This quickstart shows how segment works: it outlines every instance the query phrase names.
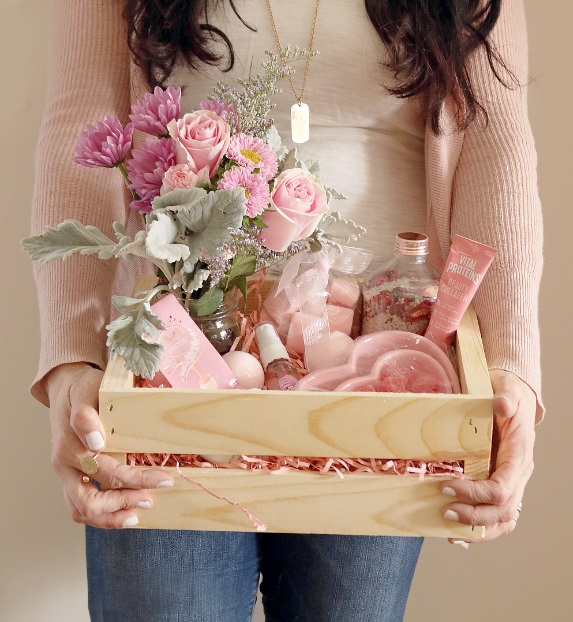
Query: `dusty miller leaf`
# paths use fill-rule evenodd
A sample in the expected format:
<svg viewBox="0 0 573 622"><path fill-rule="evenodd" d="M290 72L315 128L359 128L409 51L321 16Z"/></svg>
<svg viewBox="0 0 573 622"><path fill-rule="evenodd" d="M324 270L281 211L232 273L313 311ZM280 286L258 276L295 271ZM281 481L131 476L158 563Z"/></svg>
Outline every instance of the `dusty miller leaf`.
<svg viewBox="0 0 573 622"><path fill-rule="evenodd" d="M280 172L288 169L297 168L301 168L302 163L297 157L297 151L296 147L295 147L288 151L281 163Z"/></svg>
<svg viewBox="0 0 573 622"><path fill-rule="evenodd" d="M124 235L125 237L125 226L121 223L119 221L115 221L112 226L118 240L120 240Z"/></svg>
<svg viewBox="0 0 573 622"><path fill-rule="evenodd" d="M318 161L309 161L305 163L305 165L309 173L310 173L319 179L320 179L320 166Z"/></svg>
<svg viewBox="0 0 573 622"><path fill-rule="evenodd" d="M114 249L114 256L123 257L130 260L136 257L142 257L147 258L154 262L154 258L150 258L146 250L145 243L147 232L142 230L137 232L133 241L127 236L122 237Z"/></svg>
<svg viewBox="0 0 573 622"><path fill-rule="evenodd" d="M288 149L282 144L282 140L275 126L271 125L266 135L265 140L269 145L275 152L278 161L281 162L288 152Z"/></svg>
<svg viewBox="0 0 573 622"><path fill-rule="evenodd" d="M86 255L97 253L100 259L108 259L113 257L114 242L95 227L90 225L85 225L73 219L69 219L58 224L56 228L47 226L41 235L27 238L22 241L22 246L31 256L32 260L39 260L45 263L58 259L65 259L75 253Z"/></svg>
<svg viewBox="0 0 573 622"><path fill-rule="evenodd" d="M166 329L160 319L152 313L148 303L140 304L136 309L126 312L106 327L108 331L107 345L111 347L110 355L113 359L119 354L125 361L126 367L136 374L144 378L152 378L159 368L164 347L157 340L161 330Z"/></svg>
<svg viewBox="0 0 573 622"><path fill-rule="evenodd" d="M181 195L181 206L176 215L178 220L191 232L186 239L190 250L189 263L195 263L202 255L209 256L215 256L222 245L231 239L233 230L241 227L246 208L246 199L244 190L239 188L208 193L201 191L203 195L197 198L197 194L184 204L185 196ZM186 193L186 189L170 193L179 192Z"/></svg>
<svg viewBox="0 0 573 622"><path fill-rule="evenodd" d="M143 305L150 302L153 297L158 293L162 291L168 291L168 286L164 285L158 285L150 290L141 290L135 293L137 297L119 296L112 296L112 303L115 308L122 311L131 306L136 306Z"/></svg>
<svg viewBox="0 0 573 622"><path fill-rule="evenodd" d="M324 215L317 228L320 235L328 240L336 242L340 244L346 244L358 241L362 235L366 234L366 229L356 224L353 220L344 218L337 212L332 212Z"/></svg>
<svg viewBox="0 0 573 622"><path fill-rule="evenodd" d="M190 274L185 275L183 283L184 288L187 293L192 293L200 289L208 279L210 275L210 271L206 269L199 269L195 272Z"/></svg>
<svg viewBox="0 0 573 622"><path fill-rule="evenodd" d="M347 200L348 198L347 196L333 188L325 185L324 189L326 193L328 202L329 204L332 198L339 200Z"/></svg>

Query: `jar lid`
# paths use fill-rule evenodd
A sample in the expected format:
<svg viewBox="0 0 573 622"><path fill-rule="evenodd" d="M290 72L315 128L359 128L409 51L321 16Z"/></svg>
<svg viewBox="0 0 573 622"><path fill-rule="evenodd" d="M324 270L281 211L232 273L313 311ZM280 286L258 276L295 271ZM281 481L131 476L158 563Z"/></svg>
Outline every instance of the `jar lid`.
<svg viewBox="0 0 573 622"><path fill-rule="evenodd" d="M396 234L395 245L395 252L401 255L426 255L429 253L428 242L428 236L424 234L413 232L404 232Z"/></svg>

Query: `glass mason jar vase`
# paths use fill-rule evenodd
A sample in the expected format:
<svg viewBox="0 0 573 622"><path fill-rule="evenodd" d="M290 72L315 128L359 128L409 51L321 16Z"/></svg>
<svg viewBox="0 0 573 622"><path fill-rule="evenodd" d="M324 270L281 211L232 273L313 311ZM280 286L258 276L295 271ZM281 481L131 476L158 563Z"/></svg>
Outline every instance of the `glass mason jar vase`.
<svg viewBox="0 0 573 622"><path fill-rule="evenodd" d="M213 314L198 316L192 300L189 304L188 310L190 316L217 351L221 355L229 352L236 339L240 334L240 327L237 312L238 303L237 292L237 288L231 290L225 293L221 304Z"/></svg>

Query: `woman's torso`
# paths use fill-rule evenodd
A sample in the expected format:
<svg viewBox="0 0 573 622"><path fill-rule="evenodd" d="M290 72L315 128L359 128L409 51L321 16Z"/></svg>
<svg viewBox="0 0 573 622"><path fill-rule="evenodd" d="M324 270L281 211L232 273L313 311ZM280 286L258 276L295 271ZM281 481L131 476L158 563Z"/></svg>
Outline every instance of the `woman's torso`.
<svg viewBox="0 0 573 622"><path fill-rule="evenodd" d="M395 233L407 230L426 231L426 200L424 158L425 127L421 121L415 101L399 99L389 94L382 85L392 84L392 74L381 66L385 49L367 16L363 0L321 0L313 48L320 54L311 59L304 98L310 109L310 141L298 147L301 159L319 161L323 183L334 187L348 197L348 201L333 201L332 208L353 219L368 230L360 243L374 253L373 267L391 254ZM236 5L240 15L256 32L247 29L233 12L228 2L222 2L220 7L210 13L209 21L228 35L235 49L235 66L229 73L222 73L219 68L205 65L192 73L187 68L177 67L170 80L171 84L186 86L182 106L184 113L197 108L199 102L206 99L217 79L232 84L239 78L263 71L260 62L266 58L264 50L278 51L266 0L237 0ZM274 15L281 43L308 47L315 6L313 0L271 0ZM277 104L271 115L284 142L290 146L290 108L296 101L289 82L280 83L283 92L272 99ZM295 64L294 86L300 92L304 71L304 60Z"/></svg>

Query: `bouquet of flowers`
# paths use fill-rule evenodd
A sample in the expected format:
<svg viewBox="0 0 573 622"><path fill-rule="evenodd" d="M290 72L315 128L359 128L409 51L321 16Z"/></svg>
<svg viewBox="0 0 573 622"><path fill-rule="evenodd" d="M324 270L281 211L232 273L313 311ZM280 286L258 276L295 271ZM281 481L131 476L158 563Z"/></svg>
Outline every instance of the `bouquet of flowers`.
<svg viewBox="0 0 573 622"><path fill-rule="evenodd" d="M70 219L22 242L33 259L46 262L76 253L98 255L99 259L144 257L156 265L161 284L135 298L114 295L113 304L124 313L107 327L111 358L122 355L128 368L144 378L152 377L160 365L163 347L156 338L164 327L150 309L150 301L161 290L173 292L187 309L191 303L196 315L210 315L221 305L224 293L237 286L246 298L247 277L296 253L329 242L357 240L363 229L329 211L330 199L344 197L321 183L318 163L299 160L295 149L287 150L269 116L273 106L269 98L280 91L275 84L294 70L288 63L309 54L303 50L286 48L281 56L267 51L268 59L263 63L264 73L239 82L241 90L218 82L208 101L200 102L197 110L181 115L181 89L170 87L145 94L132 108L129 123L123 126L118 118L107 116L96 125L88 125L78 139L75 161L83 166L117 168L121 172L132 195L130 207L143 215L143 228L131 239L120 222L113 223L116 240L111 239L95 227ZM136 146L132 145L135 129L148 136Z"/></svg>

